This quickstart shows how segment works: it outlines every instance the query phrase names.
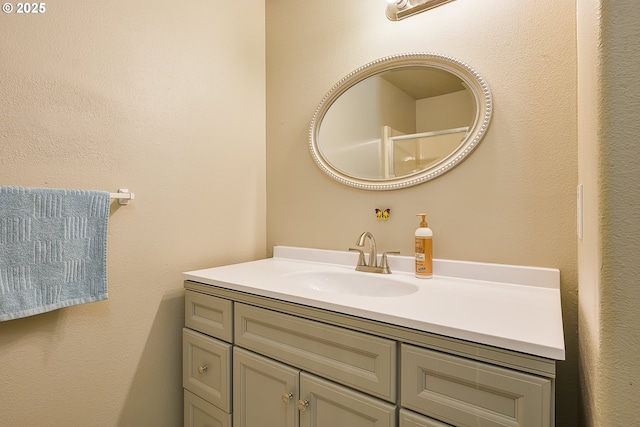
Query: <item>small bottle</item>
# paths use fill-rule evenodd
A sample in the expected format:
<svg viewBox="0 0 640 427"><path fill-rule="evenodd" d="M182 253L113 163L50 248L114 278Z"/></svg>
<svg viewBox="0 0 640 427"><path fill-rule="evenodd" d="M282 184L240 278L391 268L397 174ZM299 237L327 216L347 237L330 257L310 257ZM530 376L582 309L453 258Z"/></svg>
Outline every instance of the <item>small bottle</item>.
<svg viewBox="0 0 640 427"><path fill-rule="evenodd" d="M419 228L416 229L415 234L415 276L418 278L432 278L433 272L432 262L433 258L432 249L432 230L428 226L426 219L426 214L422 213L415 216L422 216Z"/></svg>

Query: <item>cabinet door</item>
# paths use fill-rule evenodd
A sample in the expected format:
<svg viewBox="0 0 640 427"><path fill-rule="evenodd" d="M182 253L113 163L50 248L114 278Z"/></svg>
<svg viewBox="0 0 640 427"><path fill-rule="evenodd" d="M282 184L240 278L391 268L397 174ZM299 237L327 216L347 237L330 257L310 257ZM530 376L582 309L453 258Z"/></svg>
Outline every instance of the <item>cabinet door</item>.
<svg viewBox="0 0 640 427"><path fill-rule="evenodd" d="M201 398L184 389L184 427L231 427L231 415L218 408Z"/></svg>
<svg viewBox="0 0 640 427"><path fill-rule="evenodd" d="M396 427L396 407L388 403L328 381L303 372L300 376L300 394L301 398L297 405L300 412L300 427Z"/></svg>
<svg viewBox="0 0 640 427"><path fill-rule="evenodd" d="M299 394L299 371L291 367L266 358L234 346L233 353L233 372L234 380L233 403L233 427L299 427L299 421L296 404Z"/></svg>

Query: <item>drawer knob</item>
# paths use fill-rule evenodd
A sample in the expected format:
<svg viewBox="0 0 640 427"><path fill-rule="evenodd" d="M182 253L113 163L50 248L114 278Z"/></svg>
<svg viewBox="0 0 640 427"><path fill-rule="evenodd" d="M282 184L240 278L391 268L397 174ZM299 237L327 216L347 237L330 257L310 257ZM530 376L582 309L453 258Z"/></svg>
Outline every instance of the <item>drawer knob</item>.
<svg viewBox="0 0 640 427"><path fill-rule="evenodd" d="M306 411L309 405L309 401L307 400L298 400L297 402L297 406L298 410L302 412Z"/></svg>
<svg viewBox="0 0 640 427"><path fill-rule="evenodd" d="M292 398L293 400L293 396L292 393L283 393L281 397L283 402L288 405L291 401Z"/></svg>
<svg viewBox="0 0 640 427"><path fill-rule="evenodd" d="M208 370L208 366L206 365L200 365L198 368L198 372L201 374L203 374Z"/></svg>

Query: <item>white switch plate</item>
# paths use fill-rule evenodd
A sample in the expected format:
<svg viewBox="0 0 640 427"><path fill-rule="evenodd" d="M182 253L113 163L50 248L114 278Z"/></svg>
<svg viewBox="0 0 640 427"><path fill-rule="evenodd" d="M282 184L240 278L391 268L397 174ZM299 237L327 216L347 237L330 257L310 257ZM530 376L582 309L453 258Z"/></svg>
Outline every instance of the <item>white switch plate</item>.
<svg viewBox="0 0 640 427"><path fill-rule="evenodd" d="M577 187L577 236L581 241L583 237L583 185L579 184Z"/></svg>

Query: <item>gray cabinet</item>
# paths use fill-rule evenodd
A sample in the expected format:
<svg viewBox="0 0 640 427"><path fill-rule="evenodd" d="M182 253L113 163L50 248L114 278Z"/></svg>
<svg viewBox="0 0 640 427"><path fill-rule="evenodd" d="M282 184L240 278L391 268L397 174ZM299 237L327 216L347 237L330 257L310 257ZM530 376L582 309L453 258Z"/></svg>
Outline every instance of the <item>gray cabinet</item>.
<svg viewBox="0 0 640 427"><path fill-rule="evenodd" d="M185 426L230 426L233 419L233 427L466 427L474 425L486 427L554 427L554 409L555 361L543 358L457 340L411 329L207 285L187 281L184 343Z"/></svg>

